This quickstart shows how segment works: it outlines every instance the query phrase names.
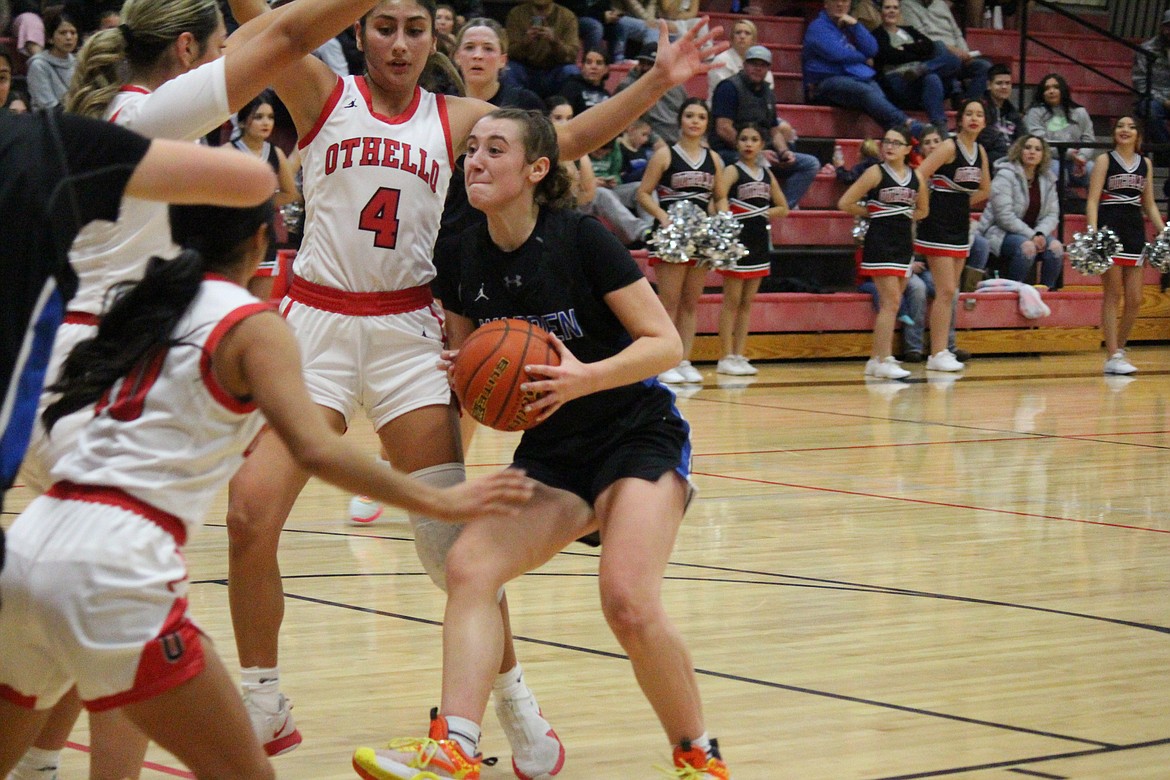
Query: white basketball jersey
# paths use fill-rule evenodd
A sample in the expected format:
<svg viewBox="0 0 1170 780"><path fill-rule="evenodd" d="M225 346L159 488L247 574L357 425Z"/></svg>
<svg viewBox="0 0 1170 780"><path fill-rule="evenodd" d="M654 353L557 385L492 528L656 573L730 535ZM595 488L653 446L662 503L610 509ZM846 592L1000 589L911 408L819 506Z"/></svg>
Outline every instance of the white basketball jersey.
<svg viewBox="0 0 1170 780"><path fill-rule="evenodd" d="M411 105L397 117L376 115L364 77L340 77L314 128L301 141L306 217L303 242L296 259L296 274L313 283L350 292L375 292L400 290L428 284L435 275L432 254L452 169L453 154L445 98L417 87Z"/></svg>
<svg viewBox="0 0 1170 780"><path fill-rule="evenodd" d="M272 310L243 288L219 276L209 275L172 334L179 342L117 382L98 403L95 417L84 427L75 448L52 468L53 480L119 488L149 504L182 519L189 533L200 525L213 500L241 464L245 451L265 422L253 403L235 398L215 380L210 360L221 339L240 321L259 312Z"/></svg>
<svg viewBox="0 0 1170 780"><path fill-rule="evenodd" d="M70 310L100 315L105 307L107 290L122 282L140 280L150 256L172 257L179 249L171 242L167 204L124 196L117 221L94 221L81 230L70 249L70 265L79 278L78 294L67 304ZM105 112L107 120L151 138L196 140L224 122L230 114L227 99L224 60L220 58L167 82L153 92L137 85L128 85L116 94Z"/></svg>

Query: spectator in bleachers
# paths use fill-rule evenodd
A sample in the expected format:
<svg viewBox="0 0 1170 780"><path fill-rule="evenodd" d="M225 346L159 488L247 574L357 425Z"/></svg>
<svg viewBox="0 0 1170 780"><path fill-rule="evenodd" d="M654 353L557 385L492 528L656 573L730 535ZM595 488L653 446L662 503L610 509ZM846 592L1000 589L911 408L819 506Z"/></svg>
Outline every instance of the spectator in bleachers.
<svg viewBox="0 0 1170 780"><path fill-rule="evenodd" d="M484 100L498 107L513 107L544 111L545 105L535 93L501 81L501 74L507 64L507 32L496 20L482 17L469 19L457 35L454 61L463 79L467 96Z"/></svg>
<svg viewBox="0 0 1170 780"><path fill-rule="evenodd" d="M29 60L27 68L27 83L33 109L45 109L57 107L69 88L76 65L75 51L79 37L78 27L70 16L61 13L51 15L46 23L48 47Z"/></svg>
<svg viewBox="0 0 1170 780"><path fill-rule="evenodd" d="M6 107L9 113L18 114L28 113L29 109L29 100L24 93L17 91L12 91L9 95Z"/></svg>
<svg viewBox="0 0 1170 780"><path fill-rule="evenodd" d="M667 21L669 35L673 38L682 34L699 25L699 0L657 0L657 18Z"/></svg>
<svg viewBox="0 0 1170 780"><path fill-rule="evenodd" d="M474 18L481 18L485 16L484 6L482 0L447 0L455 12L455 27L456 31L461 30L467 21Z"/></svg>
<svg viewBox="0 0 1170 780"><path fill-rule="evenodd" d="M517 86L530 90L543 98L553 95L563 82L579 72L576 62L580 49L577 18L572 11L550 0L528 0L513 7L508 13L506 25L509 41L508 57L509 61L508 78Z"/></svg>
<svg viewBox="0 0 1170 780"><path fill-rule="evenodd" d="M434 35L436 42L437 51L449 57L453 56L455 45L455 11L451 5L442 4L436 7L434 21Z"/></svg>
<svg viewBox="0 0 1170 780"><path fill-rule="evenodd" d="M850 168L845 168L844 165L835 166L835 174L838 181L845 184L851 184L859 179L862 174L870 167L881 162L881 156L879 142L874 139L865 139L859 146L859 162Z"/></svg>
<svg viewBox="0 0 1170 780"><path fill-rule="evenodd" d="M987 128L980 134L979 141L987 153L990 165L1006 156L1009 148L1024 132L1024 122L1019 110L1010 100L1013 83L1010 66L1000 63L994 65L989 72L989 87L984 96L984 101L988 119Z"/></svg>
<svg viewBox="0 0 1170 780"><path fill-rule="evenodd" d="M28 57L35 55L43 49L45 41L44 21L41 15L41 2L37 0L14 0L11 7L12 20L11 25L12 36L16 38L16 47L18 51Z"/></svg>
<svg viewBox="0 0 1170 780"><path fill-rule="evenodd" d="M1035 284L1034 265L1040 264L1040 283L1050 288L1056 288L1063 266L1063 246L1056 236L1059 220L1059 202L1055 178L1050 169L1051 149L1041 137L1026 134L1011 145L1007 156L996 165L989 201L983 212L979 225L980 231L988 241L991 251L1000 257L1006 279Z"/></svg>
<svg viewBox="0 0 1170 780"><path fill-rule="evenodd" d="M567 98L574 111L574 115L578 115L587 109L603 102L611 96L604 84L609 73L609 63L605 53L599 50L587 50L583 58L579 74L570 76L560 87L557 92Z"/></svg>
<svg viewBox="0 0 1170 780"><path fill-rule="evenodd" d="M957 77L963 86L962 93L965 98L981 98L987 87L988 73L992 65L990 61L980 56L974 56L946 0L903 0L902 13L905 23L915 27L930 39L941 42L960 60L960 70Z"/></svg>
<svg viewBox="0 0 1170 780"><path fill-rule="evenodd" d="M875 63L886 92L897 105L907 108L925 108L932 124L938 127L947 127L945 103L948 92L947 84L959 73L959 60L943 46L929 39L914 27L901 25L901 0L882 0L882 24L873 32L879 48Z"/></svg>
<svg viewBox="0 0 1170 780"><path fill-rule="evenodd" d="M1142 44L1141 49L1154 55L1152 62L1141 52L1135 53L1132 75L1133 87L1140 95L1136 109L1137 113L1145 119L1150 141L1154 143L1169 143L1170 139L1167 123L1170 118L1170 9L1163 14L1158 35ZM1144 93L1148 85L1150 92L1150 102L1146 105Z"/></svg>
<svg viewBox="0 0 1170 780"><path fill-rule="evenodd" d="M660 33L654 10L654 0L644 4L638 0L612 0L613 11L618 15L611 29L607 23L607 37L611 46L611 56L614 62L624 61L630 57L628 43L632 40L640 44L639 51L646 52L656 51Z"/></svg>
<svg viewBox="0 0 1170 780"><path fill-rule="evenodd" d="M882 24L880 5L880 0L852 0L849 13L854 17L869 30L873 31Z"/></svg>
<svg viewBox="0 0 1170 780"><path fill-rule="evenodd" d="M918 126L910 121L906 114L889 100L875 79L876 73L871 64L878 51L878 45L872 34L849 13L850 0L824 0L824 8L808 26L803 40L802 61L804 88L808 102L825 105L833 105L860 110L872 117L883 127L908 126L917 132Z"/></svg>
<svg viewBox="0 0 1170 780"><path fill-rule="evenodd" d="M15 70L12 53L4 46L0 44L0 106L7 106L12 86L13 77Z"/></svg>
<svg viewBox="0 0 1170 780"><path fill-rule="evenodd" d="M1043 77L1035 90L1032 104L1024 116L1024 128L1027 133L1039 136L1051 144L1059 142L1091 143L1095 141L1092 120L1087 110L1073 100L1066 80L1060 74L1052 73ZM1082 186L1086 184L1092 168L1093 150L1089 148L1069 148L1063 153L1070 166L1070 183ZM1059 176L1059 161L1053 154L1052 170Z"/></svg>
<svg viewBox="0 0 1170 780"><path fill-rule="evenodd" d="M684 85L677 85L669 90L647 111L640 117L650 124L655 145L669 146L675 143L679 137L678 115L684 103L688 98ZM656 57L656 51L645 51L639 54L636 64L618 86L618 93L653 68Z"/></svg>
<svg viewBox="0 0 1170 780"><path fill-rule="evenodd" d="M709 144L726 164L734 164L738 158L736 128L748 124L754 125L769 142L763 158L781 184L782 189L790 207L795 207L813 182L821 166L818 158L812 155L794 152L789 145L796 141L796 133L790 124L777 116L775 95L764 79L771 66L772 55L768 48L756 45L745 52L743 70L720 83L715 90L711 111L714 122L709 131Z"/></svg>
<svg viewBox="0 0 1170 780"><path fill-rule="evenodd" d="M757 44L758 34L756 25L748 19L739 19L733 25L730 37L730 48L715 57L711 69L707 72L708 88L708 100L713 101L715 89L721 82L742 71L744 66L744 56L749 49ZM770 69L764 78L767 85L774 90L774 77Z"/></svg>
<svg viewBox="0 0 1170 780"><path fill-rule="evenodd" d="M650 142L651 130L649 123L642 119L638 119L629 125L618 139L617 147L622 158L621 171L621 177L622 183L635 183L640 181L654 149Z"/></svg>

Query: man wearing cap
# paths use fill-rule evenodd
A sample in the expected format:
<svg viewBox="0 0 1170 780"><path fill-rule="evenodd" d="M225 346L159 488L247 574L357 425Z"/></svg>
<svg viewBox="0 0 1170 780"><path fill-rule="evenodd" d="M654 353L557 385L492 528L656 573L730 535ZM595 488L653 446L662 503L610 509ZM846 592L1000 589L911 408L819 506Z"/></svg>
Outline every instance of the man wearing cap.
<svg viewBox="0 0 1170 780"><path fill-rule="evenodd" d="M1141 51L1135 53L1132 75L1133 86L1140 94L1136 110L1146 121L1148 137L1152 143L1170 143L1170 133L1167 128L1167 121L1170 117L1170 9L1163 14L1158 35L1140 45ZM1147 105L1144 95L1147 84L1150 90L1150 99ZM1151 61L1147 56L1147 52L1155 56Z"/></svg>
<svg viewBox="0 0 1170 780"><path fill-rule="evenodd" d="M672 146L679 138L679 125L678 112L688 96L684 86L678 85L668 90L654 105L640 117L651 125L652 139L657 148L659 141ZM616 91L624 89L650 70L655 62L657 52L644 49L627 75L620 83Z"/></svg>
<svg viewBox="0 0 1170 780"><path fill-rule="evenodd" d="M850 0L824 0L824 8L807 27L803 43L802 58L804 87L809 103L858 109L872 117L883 128L906 126L916 131L920 126L911 122L903 111L892 104L876 81L873 59L879 51L875 37L849 13Z"/></svg>
<svg viewBox="0 0 1170 780"><path fill-rule="evenodd" d="M788 145L796 140L796 133L790 124L777 118L775 94L766 81L772 61L770 49L756 44L745 51L742 71L724 80L716 86L712 100L712 122L708 132L711 148L729 165L738 160L736 127L746 124L756 125L763 137L770 139L772 148L765 151L765 155L781 186L790 207L795 206L810 186L821 166L817 158L811 155L793 152Z"/></svg>
<svg viewBox="0 0 1170 780"><path fill-rule="evenodd" d="M719 83L743 70L744 56L749 48L757 44L758 31L755 24L747 19L739 19L733 25L730 37L731 47L715 57L712 61L712 68L707 72L708 84L708 102L713 99L715 89ZM770 69L765 78L767 85L774 89L774 79Z"/></svg>

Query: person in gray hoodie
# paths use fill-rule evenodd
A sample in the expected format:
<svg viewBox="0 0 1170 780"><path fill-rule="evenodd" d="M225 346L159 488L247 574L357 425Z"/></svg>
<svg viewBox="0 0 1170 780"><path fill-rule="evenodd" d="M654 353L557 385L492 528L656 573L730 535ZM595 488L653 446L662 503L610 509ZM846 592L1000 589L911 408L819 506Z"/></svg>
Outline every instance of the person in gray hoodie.
<svg viewBox="0 0 1170 780"><path fill-rule="evenodd" d="M989 201L979 223L979 231L988 241L991 251L999 256L1006 269L1004 277L1011 280L1032 283L1034 264L1040 262L1040 283L1053 289L1058 283L1063 265L1064 248L1055 235L1058 227L1059 207L1055 175L1051 171L1051 147L1037 135L1027 134L1012 144L1006 157L996 163Z"/></svg>
<svg viewBox="0 0 1170 780"><path fill-rule="evenodd" d="M77 47L79 38L79 28L70 16L62 13L49 18L46 23L46 48L30 59L27 68L27 84L34 109L45 109L57 107L69 88L76 65L74 51Z"/></svg>
<svg viewBox="0 0 1170 780"><path fill-rule="evenodd" d="M1032 104L1024 116L1025 131L1045 139L1048 143L1063 142L1094 143L1096 139L1091 118L1087 110L1073 100L1066 80L1060 74L1050 73L1042 78L1036 88ZM1068 148L1064 154L1070 166L1070 183L1081 186L1087 184L1095 152L1090 148ZM1055 154L1052 168L1058 173L1058 166Z"/></svg>

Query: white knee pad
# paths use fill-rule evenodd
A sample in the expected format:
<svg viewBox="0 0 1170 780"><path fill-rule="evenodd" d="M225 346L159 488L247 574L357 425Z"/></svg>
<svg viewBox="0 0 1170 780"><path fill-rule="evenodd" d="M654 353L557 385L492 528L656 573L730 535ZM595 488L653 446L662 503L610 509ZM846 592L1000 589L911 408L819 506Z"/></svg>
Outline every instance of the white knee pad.
<svg viewBox="0 0 1170 780"><path fill-rule="evenodd" d="M410 512L409 518L415 535L415 544L418 557L428 575L439 588L446 590L445 561L448 552L463 528L462 524L445 522ZM413 472L410 476L434 487L443 488L454 486L466 480L464 463L452 462L429 467Z"/></svg>

